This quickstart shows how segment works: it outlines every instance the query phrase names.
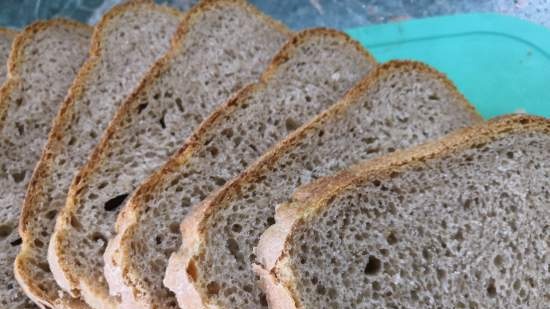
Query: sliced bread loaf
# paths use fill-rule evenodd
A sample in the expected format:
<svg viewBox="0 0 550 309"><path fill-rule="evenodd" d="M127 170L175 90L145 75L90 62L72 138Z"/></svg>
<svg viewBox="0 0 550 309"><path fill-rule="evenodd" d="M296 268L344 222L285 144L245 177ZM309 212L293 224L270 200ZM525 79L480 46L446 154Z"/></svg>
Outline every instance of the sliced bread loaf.
<svg viewBox="0 0 550 309"><path fill-rule="evenodd" d="M13 41L17 34L16 31L4 28L0 28L0 86L6 81L7 77L7 73L8 64L7 66L8 59Z"/></svg>
<svg viewBox="0 0 550 309"><path fill-rule="evenodd" d="M87 58L91 28L81 24L64 20L52 20L32 24L26 28L15 38L8 63L9 77L0 90L0 308L29 308L33 307L17 283L13 271L13 263L21 242L17 230L20 209L32 171L39 158L43 146L46 142L51 123L78 70Z"/></svg>
<svg viewBox="0 0 550 309"><path fill-rule="evenodd" d="M103 253L108 240L113 236L115 221L119 206L130 192L153 170L165 161L183 142L197 125L218 105L227 100L232 93L246 84L256 80L272 58L289 37L290 32L243 1L238 0L210 0L199 3L190 10L177 32L172 49L157 63L138 88L119 110L90 159L76 177L68 193L67 204L58 218L49 249L49 262L59 282L74 291L79 289L88 303L99 303L104 309L109 290L103 275Z"/></svg>
<svg viewBox="0 0 550 309"><path fill-rule="evenodd" d="M358 161L375 157L443 134L479 121L480 117L444 76L419 63L409 62L390 62L376 68L338 103L295 132L264 155L237 178L227 184L216 194L210 197L186 217L181 226L183 243L178 253L171 256L164 281L166 286L176 293L179 304L182 308L195 308L213 306L221 308L256 308L267 305L265 299L256 284L251 264L255 259L253 249L263 231L274 222L275 205L285 201L294 187Z"/></svg>
<svg viewBox="0 0 550 309"><path fill-rule="evenodd" d="M23 208L20 224L20 231L23 241L22 248L17 258L15 267L19 280L29 293L42 302L51 306L59 299L61 295L47 262L47 247L54 225L56 214L64 203L67 190L78 166L83 163L122 100L129 95L149 68L170 46L170 40L183 16L180 12L144 1L133 1L116 7L106 14L96 27L93 37L90 57L79 73L53 125L47 144L31 181ZM70 286L60 279L61 287L70 290L75 287ZM60 78L58 73L52 79Z"/></svg>
<svg viewBox="0 0 550 309"><path fill-rule="evenodd" d="M180 246L178 226L191 205L198 203L211 192L236 175L272 145L334 102L374 67L374 60L360 45L342 33L325 29L314 29L298 33L278 53L269 67L262 75L259 82L244 89L205 120L179 152L149 181L132 198L117 219L117 236L110 241L105 254L105 275L110 286L122 294L123 308L136 308L135 303L143 303L142 307L161 308L177 307L176 300L172 293L162 286L162 282L169 255ZM112 156L95 170L107 170L114 160ZM150 201L143 201L144 196L154 196ZM136 175L143 177L148 174L141 172ZM96 178L104 181L108 175ZM86 179L94 179L91 172Z"/></svg>
<svg viewBox="0 0 550 309"><path fill-rule="evenodd" d="M256 253L264 267L256 267L271 308L485 308L548 308L550 286L548 230L550 220L550 120L525 116L511 116L458 132L440 140L356 166L335 176L320 180L299 190L292 202L277 208L276 223L263 234Z"/></svg>

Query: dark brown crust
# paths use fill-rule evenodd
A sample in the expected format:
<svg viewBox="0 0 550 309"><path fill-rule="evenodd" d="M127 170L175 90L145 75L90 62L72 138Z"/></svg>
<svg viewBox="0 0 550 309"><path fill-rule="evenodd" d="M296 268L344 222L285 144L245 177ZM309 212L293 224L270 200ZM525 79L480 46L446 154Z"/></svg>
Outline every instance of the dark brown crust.
<svg viewBox="0 0 550 309"><path fill-rule="evenodd" d="M201 124L178 151L154 174L142 185L138 188L132 198L125 206L118 217L116 227L119 237L126 239L131 239L135 224L137 224L147 197L160 188L165 180L165 176L172 173L182 166L188 163L188 159L201 144L211 127L215 126L242 104L253 94L266 86L280 66L290 59L296 51L296 47L305 41L317 38L328 37L337 38L357 49L364 57L366 62L376 64L374 58L361 46L342 32L323 28L304 30L292 37L281 49L260 77L259 82L246 86L238 92L224 104L219 107L205 120ZM128 241L121 241L117 249L124 261L129 258ZM126 265L123 273L132 272L131 265Z"/></svg>
<svg viewBox="0 0 550 309"><path fill-rule="evenodd" d="M61 26L91 32L92 28L86 25L73 21L62 19L54 19L52 20L35 22L24 29L18 34L16 31L7 29L0 29L1 33L14 38L8 60L8 78L0 90L0 129L2 129L7 116L7 112L11 100L10 95L21 84L21 74L20 69L24 62L24 52L28 45L33 42L35 35L52 27ZM39 298L35 297L30 289L26 286L21 286L22 290L35 302L40 302Z"/></svg>
<svg viewBox="0 0 550 309"><path fill-rule="evenodd" d="M403 150L353 166L346 170L334 175L322 178L315 182L298 189L298 194L294 194L292 202L283 206L278 212L286 210L284 208L302 209L302 211L294 213L293 224L287 234L280 234L276 237L284 237L285 244L283 250L279 254L274 267L269 267L258 272L269 272L270 280L279 287L283 287L291 298L299 305L295 307L302 308L299 304L300 297L293 282L281 282L277 275L282 271L287 274L292 272L286 263L279 264L288 257L289 251L288 239L294 229L305 220L309 220L323 209L329 205L331 200L343 192L363 183L374 180L382 180L390 178L392 174L404 172L418 166L422 166L426 161L444 157L479 144L487 143L494 139L510 134L525 132L540 132L550 135L550 119L524 115L512 115L501 117L476 126L459 130L435 141L431 141L408 150ZM270 288L266 288L265 293L277 292L280 297L280 291L275 291ZM277 305L272 308L279 308Z"/></svg>
<svg viewBox="0 0 550 309"><path fill-rule="evenodd" d="M21 284L26 286L27 294L31 295L38 301L51 307L61 300L57 296L57 291L46 291L41 289L33 280L28 264L32 264L31 257L32 243L32 234L26 230L36 212L35 208L46 193L43 190L42 183L48 179L53 160L61 144L65 125L71 117L73 107L83 94L88 80L101 60L103 45L103 37L110 22L128 10L148 8L154 10L159 10L177 16L181 16L179 11L165 7L155 5L152 1L140 0L118 5L105 14L94 30L92 37L89 57L79 71L57 116L53 123L46 146L31 178L20 217L19 232L23 241L20 252L17 257L15 264L16 273ZM66 303L65 307L74 307Z"/></svg>
<svg viewBox="0 0 550 309"><path fill-rule="evenodd" d="M377 67L345 95L343 99L291 134L286 138L261 156L255 163L250 166L240 175L229 182L216 192L210 195L207 200L196 206L182 223L182 235L184 239L183 243L191 247L182 246L180 252L172 256L172 260L176 263L186 260L188 251L194 252L199 244L194 244L186 239L186 233L198 233L200 239L204 239L207 227L206 223L209 217L216 211L221 210L226 206L228 201L233 199L240 194L240 189L244 184L255 182L286 153L287 149L291 148L301 140L305 138L310 131L322 125L330 119L342 114L363 95L366 90L380 79L395 70L412 70L426 73L443 82L457 100L465 109L474 123L483 121L475 109L443 74L422 63L410 61L391 61ZM178 281L176 272L171 276L165 277L165 282L174 283ZM187 269L187 265L178 265L174 264L172 269Z"/></svg>

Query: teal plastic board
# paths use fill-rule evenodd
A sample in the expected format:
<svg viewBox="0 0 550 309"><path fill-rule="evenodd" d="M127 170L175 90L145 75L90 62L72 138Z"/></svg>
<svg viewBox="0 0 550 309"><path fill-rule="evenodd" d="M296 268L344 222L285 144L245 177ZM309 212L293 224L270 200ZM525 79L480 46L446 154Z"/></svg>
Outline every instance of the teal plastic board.
<svg viewBox="0 0 550 309"><path fill-rule="evenodd" d="M456 84L459 89L478 109L484 117L489 118L499 115L517 112L525 112L531 114L550 117L550 29L516 18L493 14L468 14L411 20L395 23L350 29L345 31L366 46L380 62L396 59L411 59L425 62L443 72Z"/></svg>

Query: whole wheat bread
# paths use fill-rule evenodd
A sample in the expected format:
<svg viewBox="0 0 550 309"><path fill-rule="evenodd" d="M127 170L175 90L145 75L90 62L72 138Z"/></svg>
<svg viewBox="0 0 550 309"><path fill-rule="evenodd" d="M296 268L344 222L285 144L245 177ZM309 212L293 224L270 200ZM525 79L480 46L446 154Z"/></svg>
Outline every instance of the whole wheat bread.
<svg viewBox="0 0 550 309"><path fill-rule="evenodd" d="M13 41L17 34L17 32L13 30L5 28L0 28L0 86L6 81L7 77L8 59Z"/></svg>
<svg viewBox="0 0 550 309"><path fill-rule="evenodd" d="M13 271L13 263L21 242L17 230L20 208L33 169L45 144L52 121L80 67L86 59L92 29L81 24L64 20L51 20L32 24L24 29L14 40L8 63L8 79L0 90L0 253L0 308L34 308L17 283Z"/></svg>
<svg viewBox="0 0 550 309"><path fill-rule="evenodd" d="M72 299L58 289L47 260L48 241L53 230L56 214L64 203L68 187L79 165L83 163L122 100L137 86L140 79L157 59L169 49L171 38L183 16L180 12L145 1L132 1L114 8L106 14L96 27L92 39L91 56L80 71L55 121L43 154L31 180L22 212L20 224L20 231L23 241L22 248L16 260L16 273L20 282L30 294L41 302L52 306L57 302ZM71 292L73 296L78 296L78 286L72 286L61 280L57 280L61 287ZM101 308L108 308L107 304Z"/></svg>
<svg viewBox="0 0 550 309"><path fill-rule="evenodd" d="M178 248L180 244L178 226L191 205L195 204L226 181L234 177L269 147L334 102L374 67L374 60L360 45L342 33L325 29L314 29L298 33L280 50L258 83L248 86L206 119L179 152L170 159L153 178L146 182L126 205L117 220L117 236L110 241L105 254L105 274L110 286L124 285L130 295L139 295L139 301L152 307L164 308L177 307L176 300L172 293L163 287L162 280L169 255ZM110 166L112 157L103 165ZM126 302L127 308L132 306L132 302ZM143 201L145 195L149 198L148 202Z"/></svg>
<svg viewBox="0 0 550 309"><path fill-rule="evenodd" d="M49 260L55 275L64 285L73 289L80 287L82 294L95 294L93 301L99 304L107 299L109 291L103 273L103 253L108 240L113 236L118 207L129 193L153 170L164 162L183 142L197 125L218 105L224 102L232 92L257 79L270 60L287 39L290 33L286 28L265 16L242 0L211 0L199 3L190 10L177 32L172 49L157 63L130 98L117 113L91 158L77 175L69 191L66 205L58 218L49 249ZM133 309L140 305L132 302Z"/></svg>
<svg viewBox="0 0 550 309"><path fill-rule="evenodd" d="M256 308L267 305L265 299L256 284L251 264L255 259L253 249L263 231L274 222L275 205L285 201L295 187L357 161L367 159L418 143L479 121L480 117L443 75L419 63L409 62L390 62L376 68L338 103L295 132L268 152L239 176L188 214L181 226L183 243L178 253L171 256L164 281L165 285L176 293L180 307L185 308L216 306L223 308Z"/></svg>
<svg viewBox="0 0 550 309"><path fill-rule="evenodd" d="M277 208L276 223L262 235L257 252L263 267L256 267L271 308L497 308L548 308L550 289L548 229L550 222L550 120L526 116L510 116L455 133L441 140L358 165L334 176L322 179L297 191L292 202Z"/></svg>

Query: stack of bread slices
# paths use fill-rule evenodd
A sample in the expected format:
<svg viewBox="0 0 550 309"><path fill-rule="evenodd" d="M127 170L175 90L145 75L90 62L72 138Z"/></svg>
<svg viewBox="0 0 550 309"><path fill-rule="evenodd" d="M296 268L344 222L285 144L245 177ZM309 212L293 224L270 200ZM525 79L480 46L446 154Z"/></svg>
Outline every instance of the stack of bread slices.
<svg viewBox="0 0 550 309"><path fill-rule="evenodd" d="M0 93L0 308L126 309L206 308L545 308L550 302L550 120L526 115L510 115L486 122L443 74L422 63L410 61L377 62L365 48L340 31L322 28L293 32L243 0L203 0L186 12L139 0L116 5L93 27L61 19L37 22L20 31L0 30L0 61L5 62Z"/></svg>

